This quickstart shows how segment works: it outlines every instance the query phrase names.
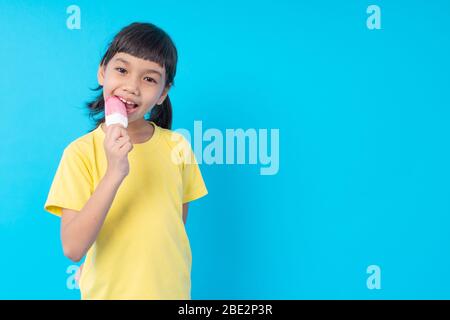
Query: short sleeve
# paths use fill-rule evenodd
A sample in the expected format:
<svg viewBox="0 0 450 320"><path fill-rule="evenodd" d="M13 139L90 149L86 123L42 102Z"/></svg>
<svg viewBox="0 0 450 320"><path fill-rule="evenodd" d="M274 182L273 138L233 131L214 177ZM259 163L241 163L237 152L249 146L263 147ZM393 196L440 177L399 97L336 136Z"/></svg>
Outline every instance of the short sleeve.
<svg viewBox="0 0 450 320"><path fill-rule="evenodd" d="M183 203L186 203L195 200L204 196L208 194L208 192L201 173L197 160L193 151L188 141L183 138L185 145L183 149L182 179L183 181Z"/></svg>
<svg viewBox="0 0 450 320"><path fill-rule="evenodd" d="M88 164L83 154L71 143L64 151L59 164L49 191L48 197L44 206L45 210L60 217L62 213L62 208L65 208L80 211L88 200L93 192L92 181L92 177L89 170Z"/></svg>

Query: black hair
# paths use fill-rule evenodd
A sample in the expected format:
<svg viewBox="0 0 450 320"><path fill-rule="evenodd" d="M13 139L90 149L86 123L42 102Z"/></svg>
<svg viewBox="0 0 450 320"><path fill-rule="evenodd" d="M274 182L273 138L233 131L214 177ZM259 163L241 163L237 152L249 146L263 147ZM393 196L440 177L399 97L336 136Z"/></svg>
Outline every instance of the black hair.
<svg viewBox="0 0 450 320"><path fill-rule="evenodd" d="M121 52L129 54L139 58L154 62L165 68L166 78L165 87L174 85L174 81L178 56L176 48L173 42L167 33L153 24L134 22L120 30L120 31L113 39L103 57L100 64L105 67L115 54ZM172 123L172 107L168 94L161 105L155 105L152 109L148 118L143 117L148 121L152 121L162 128L171 129ZM97 128L105 120L104 111L104 99L102 90L95 100L86 103L89 114L89 118L95 122L95 126L91 131ZM104 87L100 85L96 88L91 90L98 91Z"/></svg>

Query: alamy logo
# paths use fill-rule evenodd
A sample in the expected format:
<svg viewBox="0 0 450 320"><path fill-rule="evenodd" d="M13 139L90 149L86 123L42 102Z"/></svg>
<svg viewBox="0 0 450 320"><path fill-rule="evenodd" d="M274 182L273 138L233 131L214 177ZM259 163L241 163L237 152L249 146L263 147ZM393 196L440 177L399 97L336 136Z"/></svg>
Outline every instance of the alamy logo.
<svg viewBox="0 0 450 320"><path fill-rule="evenodd" d="M66 13L71 15L67 17L66 24L67 28L71 30L76 29L81 29L81 11L79 6L75 5L71 5L66 9Z"/></svg>
<svg viewBox="0 0 450 320"><path fill-rule="evenodd" d="M279 169L279 129L259 129L250 128L246 130L242 129L225 129L225 132L215 128L209 128L203 132L202 121L194 121L193 140L189 130L181 128L173 131L182 135L189 143L192 147L197 163L210 165L214 164L221 165L235 165L233 164L243 165L248 164L261 166L260 171L260 175L274 175L278 173ZM179 141L172 155L172 160L178 164L181 160L176 154L184 149L184 161L189 164L193 159L190 150L190 146L182 142L184 141ZM174 134L171 140L176 141L180 140L180 135Z"/></svg>
<svg viewBox="0 0 450 320"><path fill-rule="evenodd" d="M80 267L77 265L69 265L66 271L67 275L68 273L69 275L66 281L66 285L67 289L72 290L79 289L78 281L79 279L79 271Z"/></svg>
<svg viewBox="0 0 450 320"><path fill-rule="evenodd" d="M366 23L368 30L381 29L381 10L379 6L375 5L371 5L367 7L366 13L371 15L367 18Z"/></svg>
<svg viewBox="0 0 450 320"><path fill-rule="evenodd" d="M375 289L381 289L381 268L377 265L370 265L369 267L368 265L366 272L370 275L367 280L366 284L368 289L372 290Z"/></svg>

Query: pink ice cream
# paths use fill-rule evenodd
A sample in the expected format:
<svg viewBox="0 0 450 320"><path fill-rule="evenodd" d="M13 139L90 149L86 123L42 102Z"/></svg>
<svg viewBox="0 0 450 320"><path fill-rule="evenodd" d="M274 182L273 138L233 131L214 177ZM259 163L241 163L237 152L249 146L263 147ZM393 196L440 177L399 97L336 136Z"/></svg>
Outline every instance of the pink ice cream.
<svg viewBox="0 0 450 320"><path fill-rule="evenodd" d="M128 120L126 108L125 104L118 98L114 96L111 96L106 99L105 104L105 122L107 126L118 123L122 125L126 129L128 125Z"/></svg>

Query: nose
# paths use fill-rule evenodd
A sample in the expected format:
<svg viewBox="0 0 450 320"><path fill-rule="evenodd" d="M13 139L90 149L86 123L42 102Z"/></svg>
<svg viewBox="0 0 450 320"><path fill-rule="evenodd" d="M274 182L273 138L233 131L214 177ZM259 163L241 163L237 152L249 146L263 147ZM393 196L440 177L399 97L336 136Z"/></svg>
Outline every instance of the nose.
<svg viewBox="0 0 450 320"><path fill-rule="evenodd" d="M124 91L125 91L131 95L138 95L138 91L139 92L137 81L139 80L134 79L130 79L128 80L127 80L125 85L124 87Z"/></svg>

